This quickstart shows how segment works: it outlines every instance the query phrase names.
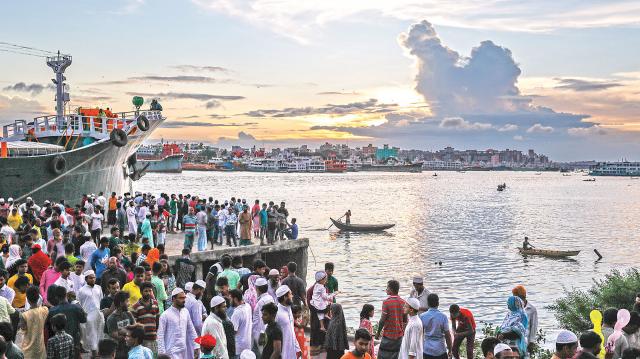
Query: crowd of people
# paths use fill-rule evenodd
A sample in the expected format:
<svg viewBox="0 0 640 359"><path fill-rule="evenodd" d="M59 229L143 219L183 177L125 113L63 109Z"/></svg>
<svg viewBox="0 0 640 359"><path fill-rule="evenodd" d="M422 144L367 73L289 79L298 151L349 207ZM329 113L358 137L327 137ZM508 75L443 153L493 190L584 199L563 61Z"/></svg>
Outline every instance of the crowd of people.
<svg viewBox="0 0 640 359"><path fill-rule="evenodd" d="M241 241L251 237L265 239L268 244L281 239L298 237L294 218L289 222L284 202L280 206L255 203L259 217L256 223L245 201L233 199L224 204L195 197L135 195L119 197L87 196L83 202L72 209L63 202L37 205L29 199L22 205L0 199L0 243L3 253L0 263L0 350L1 358L127 358L308 359L315 354L324 353L327 359L460 359L463 341L468 359L473 359L477 328L472 309L451 304L446 315L439 310L439 297L424 287L424 278L415 277L408 298L400 297L400 283L394 279L387 282L387 298L382 302L379 321L373 322L376 310L372 304L363 304L359 328L349 338L333 263L326 263L324 269L315 273L309 285L297 275L297 264L293 261L280 268L268 268L264 261L257 258L250 268L245 267L241 257L223 256L209 268L204 279L197 279L196 265L190 258L193 243L197 240L198 250L205 250L207 242L220 244L223 238L232 246L238 230ZM579 335L564 330L556 337L554 359L593 359L598 356L608 359L636 359L640 351L640 314L636 311L609 309L603 312L602 326ZM493 336L482 338L482 355L487 359L526 358L535 350L538 322L537 309L528 301L526 288L518 284L508 297L506 315ZM162 233L184 231L185 239L181 256L171 264L164 248L166 238ZM252 224L243 228L244 219L233 221L236 209ZM218 216L210 229L208 218ZM108 236L103 236L103 228L110 228ZM305 328L310 328L308 345ZM263 223L263 211L268 213Z"/></svg>

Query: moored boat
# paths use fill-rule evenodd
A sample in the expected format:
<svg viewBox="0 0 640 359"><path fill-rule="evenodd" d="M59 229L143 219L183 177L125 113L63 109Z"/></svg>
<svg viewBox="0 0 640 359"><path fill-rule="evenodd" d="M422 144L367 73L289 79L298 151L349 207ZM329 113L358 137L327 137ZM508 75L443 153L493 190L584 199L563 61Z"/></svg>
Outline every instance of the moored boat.
<svg viewBox="0 0 640 359"><path fill-rule="evenodd" d="M343 222L332 219L334 218L329 218L332 222L338 229L348 231L356 231L363 232L380 231L385 230L393 227L396 224L347 224Z"/></svg>
<svg viewBox="0 0 640 359"><path fill-rule="evenodd" d="M528 249L518 248L520 254L525 255L536 255L549 257L556 258L563 258L577 256L580 252L580 250L574 251L551 250L547 250L532 248Z"/></svg>

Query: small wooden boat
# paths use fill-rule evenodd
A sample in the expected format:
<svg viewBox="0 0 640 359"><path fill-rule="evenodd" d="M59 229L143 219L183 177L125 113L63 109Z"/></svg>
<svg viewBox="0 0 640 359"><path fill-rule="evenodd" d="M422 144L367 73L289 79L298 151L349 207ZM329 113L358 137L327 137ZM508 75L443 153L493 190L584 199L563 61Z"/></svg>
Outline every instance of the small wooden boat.
<svg viewBox="0 0 640 359"><path fill-rule="evenodd" d="M396 225L394 224L347 224L343 222L335 220L333 218L329 218L332 222L338 229L348 231L363 232L380 231L388 229Z"/></svg>
<svg viewBox="0 0 640 359"><path fill-rule="evenodd" d="M580 252L580 250L574 251L547 250L531 248L529 249L518 248L520 254L525 255L537 255L556 258L563 258L577 256Z"/></svg>
<svg viewBox="0 0 640 359"><path fill-rule="evenodd" d="M585 179L582 181L589 182L595 182L596 180L595 178L591 178L589 179Z"/></svg>

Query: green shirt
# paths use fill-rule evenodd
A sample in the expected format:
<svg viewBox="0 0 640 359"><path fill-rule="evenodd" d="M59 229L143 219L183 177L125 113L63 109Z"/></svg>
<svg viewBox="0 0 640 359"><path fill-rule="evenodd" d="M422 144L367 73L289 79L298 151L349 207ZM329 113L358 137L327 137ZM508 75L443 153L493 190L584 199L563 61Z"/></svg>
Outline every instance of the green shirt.
<svg viewBox="0 0 640 359"><path fill-rule="evenodd" d="M120 243L119 238L117 237L112 236L110 237L109 238L109 248L112 250L116 248L117 248Z"/></svg>
<svg viewBox="0 0 640 359"><path fill-rule="evenodd" d="M222 277L226 277L228 280L229 288L230 290L237 289L238 282L240 281L240 277L238 273L235 271L231 269L224 269L218 276L218 278Z"/></svg>
<svg viewBox="0 0 640 359"><path fill-rule="evenodd" d="M337 279L333 276L328 276L326 286L328 293L332 293L338 291L338 283ZM335 298L334 296L333 302L335 303Z"/></svg>
<svg viewBox="0 0 640 359"><path fill-rule="evenodd" d="M72 266L76 265L75 264L79 259L76 257L72 255L66 255L65 257Z"/></svg>
<svg viewBox="0 0 640 359"><path fill-rule="evenodd" d="M169 203L170 210L169 210L171 215L175 215L177 212L177 201L172 199Z"/></svg>
<svg viewBox="0 0 640 359"><path fill-rule="evenodd" d="M154 285L154 292L155 298L158 302L159 312L160 316L164 311L164 302L169 298L165 290L163 280L158 277L153 275L150 282Z"/></svg>

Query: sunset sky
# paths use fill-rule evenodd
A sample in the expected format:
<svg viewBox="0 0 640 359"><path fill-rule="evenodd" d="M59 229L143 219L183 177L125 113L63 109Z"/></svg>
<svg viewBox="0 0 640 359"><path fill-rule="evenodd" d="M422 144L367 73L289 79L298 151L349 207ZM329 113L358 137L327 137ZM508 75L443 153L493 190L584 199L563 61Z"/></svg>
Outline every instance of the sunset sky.
<svg viewBox="0 0 640 359"><path fill-rule="evenodd" d="M355 146L387 143L398 147L435 150L447 146L481 149L534 149L556 160L640 160L640 1L554 0L466 0L448 1L426 0L202 0L184 1L119 0L113 1L13 1L0 4L0 124L54 112L52 73L42 58L3 51L17 48L11 44L72 54L74 63L66 72L71 95L71 107L98 106L124 111L132 109L131 97L159 98L168 121L152 135L152 139L203 141L224 146L236 144L270 147L307 143L314 146L327 141Z"/></svg>

